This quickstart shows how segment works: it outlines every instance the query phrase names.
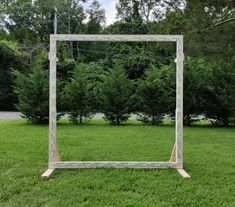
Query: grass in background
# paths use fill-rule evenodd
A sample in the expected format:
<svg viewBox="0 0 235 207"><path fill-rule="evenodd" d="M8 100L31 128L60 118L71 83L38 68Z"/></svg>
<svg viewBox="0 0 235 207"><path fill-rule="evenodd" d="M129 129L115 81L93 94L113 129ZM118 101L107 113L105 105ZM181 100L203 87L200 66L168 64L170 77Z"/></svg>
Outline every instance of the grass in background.
<svg viewBox="0 0 235 207"><path fill-rule="evenodd" d="M174 127L170 126L159 127L144 125L139 122L131 121L124 125L118 126L109 125L105 121L90 121L87 125L79 126L72 125L64 121L60 122L58 129L58 143L62 160L93 161L107 161L109 160L118 161L169 161L175 138L175 132Z"/></svg>
<svg viewBox="0 0 235 207"><path fill-rule="evenodd" d="M184 137L184 164L187 171L193 178L184 180L174 169L149 170L143 169L90 169L56 170L50 180L42 180L40 176L47 169L48 131L48 126L33 125L22 121L0 121L0 132L0 206L93 206L168 206L183 206L187 207L194 206L206 207L213 206L235 206L235 128L217 128L202 126L186 127ZM63 160L139 160L144 161L169 159L174 140L174 127L170 125L158 127L143 125L138 122L130 122L126 125L120 126L111 126L102 121L93 121L86 125L80 126L69 125L64 121L58 124L58 142Z"/></svg>

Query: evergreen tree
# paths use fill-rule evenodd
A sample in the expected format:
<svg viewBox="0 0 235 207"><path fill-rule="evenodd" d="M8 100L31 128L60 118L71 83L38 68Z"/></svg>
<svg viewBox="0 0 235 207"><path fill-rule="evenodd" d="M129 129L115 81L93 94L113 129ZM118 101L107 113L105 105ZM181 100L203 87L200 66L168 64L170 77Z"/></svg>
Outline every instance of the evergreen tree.
<svg viewBox="0 0 235 207"><path fill-rule="evenodd" d="M222 65L216 64L211 72L210 76L207 77L207 82L204 83L207 84L207 90L205 90L203 94L204 104L205 115L210 119L213 124L221 126L229 126L235 124L235 91L235 72L231 72L229 67L227 67L222 62Z"/></svg>
<svg viewBox="0 0 235 207"><path fill-rule="evenodd" d="M93 74L91 70L90 71L90 66L86 64L79 64L74 71L70 80L66 86L65 85L64 94L64 99L65 107L70 115L70 119L73 123L77 124L81 124L85 121L89 120L91 118L95 111L95 95L96 83L94 80Z"/></svg>
<svg viewBox="0 0 235 207"><path fill-rule="evenodd" d="M28 75L23 74L16 70L12 72L14 74L16 78L15 83L15 93L17 94L19 102L16 106L17 108L23 115L22 117L34 123L47 123L49 119L49 80L48 82L49 76L48 71L41 68L43 67L40 66L35 66L32 70L32 72Z"/></svg>
<svg viewBox="0 0 235 207"><path fill-rule="evenodd" d="M171 92L172 92L170 86L168 83L170 79L170 75L169 71L163 70L153 67L152 67L145 72L145 77L143 80L139 80L137 91L137 94L139 98L139 112L143 113L144 114L140 114L140 120L146 123L150 123L154 125L156 124L160 124L162 121L163 116L168 112L169 112L170 104L171 103L173 98Z"/></svg>
<svg viewBox="0 0 235 207"><path fill-rule="evenodd" d="M101 105L101 109L104 114L106 119L112 124L116 124L118 125L125 121L129 118L131 111L131 106L132 92L133 94L132 87L132 83L127 77L127 76L122 68L116 67L116 68L108 71L102 76L101 80L99 97Z"/></svg>
<svg viewBox="0 0 235 207"><path fill-rule="evenodd" d="M0 40L0 110L11 110L15 109L14 103L15 104L17 102L17 98L13 91L13 86L14 78L11 73L12 68L13 69L17 69L22 72L22 71L26 71L28 69L26 56L18 50L18 49L15 43L8 41Z"/></svg>

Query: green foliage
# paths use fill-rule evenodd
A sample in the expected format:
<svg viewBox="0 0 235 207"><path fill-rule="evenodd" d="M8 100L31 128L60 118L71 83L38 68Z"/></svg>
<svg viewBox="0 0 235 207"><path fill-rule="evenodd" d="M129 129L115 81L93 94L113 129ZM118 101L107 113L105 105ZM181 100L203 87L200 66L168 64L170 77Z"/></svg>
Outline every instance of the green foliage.
<svg viewBox="0 0 235 207"><path fill-rule="evenodd" d="M17 94L19 102L16 106L19 111L23 114L23 118L24 118L34 123L47 123L49 118L49 77L48 70L46 70L42 69L42 67L38 65L33 68L30 74L27 75L19 72L20 71L14 70L12 74L16 77L15 82L15 93Z"/></svg>
<svg viewBox="0 0 235 207"><path fill-rule="evenodd" d="M64 83L68 81L68 80L72 75L72 74L76 67L76 61L73 59L64 59L64 60L57 63L57 77L59 77Z"/></svg>
<svg viewBox="0 0 235 207"><path fill-rule="evenodd" d="M47 50L44 48L38 52L40 53L34 56L35 58L35 59L31 64L35 65L39 65L43 68L49 68L49 61L48 54L49 54Z"/></svg>
<svg viewBox="0 0 235 207"><path fill-rule="evenodd" d="M153 57L153 53L146 51L146 48L142 48L141 46L136 45L133 47L122 45L117 45L117 47L112 49L114 54L112 58L110 58L113 63L114 64L118 64L122 67L124 68L130 79L135 79L142 78L144 72L151 64L155 64L155 60Z"/></svg>
<svg viewBox="0 0 235 207"><path fill-rule="evenodd" d="M141 78L142 78L143 75L145 70L152 65L158 65L160 66L159 62L156 62L156 58L154 58L154 54L150 51L148 51L148 45L147 45L143 43L136 43L138 44L132 43L131 44L125 43L120 43L116 42L111 44L106 48L108 52L106 56L107 57L100 60L99 59L99 64L101 64L104 69L112 68L116 65L118 65L124 69L128 76L128 78L135 80Z"/></svg>
<svg viewBox="0 0 235 207"><path fill-rule="evenodd" d="M123 69L117 66L117 67L106 72L101 78L99 97L101 105L102 112L105 114L105 118L112 124L116 124L118 125L122 122L126 121L129 118L131 110L131 99L133 91L132 88L132 83L127 77Z"/></svg>
<svg viewBox="0 0 235 207"><path fill-rule="evenodd" d="M195 116L202 114L207 110L207 98L205 94L209 87L209 81L211 76L214 69L214 65L211 63L199 58L187 58L184 65L184 123L185 125L189 125L194 121L196 121Z"/></svg>
<svg viewBox="0 0 235 207"><path fill-rule="evenodd" d="M170 86L172 86L167 84L171 81L170 76L170 72L164 69L161 70L152 66L152 67L145 71L145 77L143 80L139 80L138 85L137 91L137 95L139 98L139 111L143 113L144 114L140 114L140 120L146 123L150 123L154 125L162 123L162 119L164 115L168 112L169 112L169 107L173 100L171 99L174 99L171 95L172 92Z"/></svg>
<svg viewBox="0 0 235 207"><path fill-rule="evenodd" d="M97 34L101 32L102 30L102 24L106 23L105 22L105 10L103 9L101 9L101 4L96 0L92 0L91 4L89 8L86 12L87 12L88 16L88 22L86 26L87 27L86 29L88 34Z"/></svg>
<svg viewBox="0 0 235 207"><path fill-rule="evenodd" d="M212 122L218 125L222 125L226 126L231 125L234 116L235 108L235 90L234 86L235 78L234 72L230 71L229 66L222 65L218 62L211 62L207 60L200 58L191 58L187 57L185 61L184 66L184 124L189 126L192 122L197 121L196 117L199 115L206 115L207 118L211 119ZM171 71L175 70L175 63L168 66L163 66L166 68L171 68ZM171 84L173 89L175 84L175 80L173 78ZM171 110L174 115L175 106L171 106Z"/></svg>
<svg viewBox="0 0 235 207"><path fill-rule="evenodd" d="M0 110L13 110L15 106L14 105L17 101L17 99L13 91L13 83L14 79L11 74L11 70L12 68L17 69L21 71L25 70L27 68L26 63L27 63L26 59L23 54L18 51L17 46L15 43L8 41L1 40L0 43Z"/></svg>
<svg viewBox="0 0 235 207"><path fill-rule="evenodd" d="M98 34L102 33L104 24L105 24L105 11L101 6L100 2L96 0L92 0L90 5L88 9L86 10L88 23L85 26L85 33L90 34ZM83 43L79 43L78 56L77 60L88 63L102 59L104 56L106 49L105 47L107 43L103 42L81 42Z"/></svg>
<svg viewBox="0 0 235 207"><path fill-rule="evenodd" d="M205 94L205 113L208 118L212 119L212 123L216 125L225 126L234 125L235 123L234 121L235 115L235 73L234 71L230 71L228 67L225 66L227 65L219 65L218 63L212 72L210 77L207 82L208 86L207 90Z"/></svg>
<svg viewBox="0 0 235 207"><path fill-rule="evenodd" d="M151 10L153 5L153 1L146 3L148 4L143 3L143 1L133 0L127 0L129 1L123 0L119 0L117 4L116 3L117 15L121 20L119 25L118 23L118 26L122 26L121 28L125 29L127 33L125 34L146 34L148 30L147 26L144 22L144 17L145 19L148 24L150 12L148 15L147 12L148 13L147 9ZM146 12L145 15L144 13L143 15L144 8ZM126 24L122 24L123 20ZM147 6L147 7L144 6L148 5Z"/></svg>
<svg viewBox="0 0 235 207"><path fill-rule="evenodd" d="M95 101L96 83L89 65L85 64L78 64L74 71L70 80L65 87L64 92L64 101L72 122L76 124L81 124L85 121L89 120L91 118L95 111Z"/></svg>
<svg viewBox="0 0 235 207"><path fill-rule="evenodd" d="M10 33L10 37L18 41L23 44L29 45L33 45L38 44L41 42L47 43L50 34L54 33L53 23L54 15L54 9L56 6L60 17L59 19L58 30L61 33L74 33L81 32L84 28L82 22L85 18L85 14L83 8L80 3L86 1L84 0L79 1L75 0L66 1L62 0L35 0L33 5L31 1L4 1L1 3L4 8L4 13L9 17L2 20L1 22ZM14 21L14 24L9 23Z"/></svg>
<svg viewBox="0 0 235 207"><path fill-rule="evenodd" d="M203 59L195 58L188 58L185 63L184 82L184 116L185 124L190 124L194 115L205 114L207 118L211 119L211 121L217 125L221 125L226 126L232 124L232 117L234 117L235 107L235 89L234 84L235 80L235 76L234 72L230 71L229 67L223 64L221 65L218 61L212 63Z"/></svg>
<svg viewBox="0 0 235 207"><path fill-rule="evenodd" d="M184 63L184 97L183 101L184 105L184 117L183 115L185 125L190 125L198 119L194 118L199 115L204 114L207 109L207 92L210 87L209 84L212 73L214 69L214 65L204 60L205 59L187 57ZM175 76L172 76L172 81L168 83L175 92L176 89L176 81ZM176 71L176 64L172 62L169 66L163 66L169 71ZM172 114L175 114L175 105L171 105L171 110ZM176 95L174 92L173 96L175 97ZM175 102L175 98L174 100L173 102Z"/></svg>
<svg viewBox="0 0 235 207"><path fill-rule="evenodd" d="M212 70L211 65L206 62L205 60L201 59L191 58L187 57L184 63L184 97L183 101L184 105L184 117L183 115L185 125L189 125L196 121L195 117L200 114L204 113L205 106L205 102L204 93L208 85L207 86L209 76ZM175 103L176 93L175 94L176 88L176 77L172 75L171 81L168 83L171 89L175 93L172 93L171 100L170 110L173 115L175 114L175 104L171 103ZM170 63L172 64L163 66L166 70L166 71L171 73L176 73L176 63Z"/></svg>
<svg viewBox="0 0 235 207"><path fill-rule="evenodd" d="M209 1L180 0L166 1L118 0L116 6L118 20L105 28L105 13L99 1L73 0L69 1L59 0L35 0L33 4L30 0L19 0L15 1L0 1L0 39L12 40L20 44L21 49L29 53L31 67L36 67L40 65L44 68L48 68L48 57L46 45L48 45L49 35L54 32L53 23L55 6L58 12L58 33L77 34L85 33L100 34L180 34L184 35L184 55L192 57L185 61L184 107L184 121L187 126L199 115L204 114L216 124L221 125L230 125L234 117L234 76L235 60L234 21L235 13L233 0ZM90 69L99 64L105 72L117 65L125 71L129 79L134 80L137 86L138 79L142 81L148 67L162 68L158 71L165 70L166 74L173 79L166 84L171 88L167 92L168 99L173 101L167 104L166 111L173 114L175 110L175 79L174 75L175 67L172 61L175 57L175 43L159 43L107 42L66 42L59 42L57 56L59 60L57 64L58 86L58 101L60 97L60 93L71 77L77 63L84 63L97 62L89 65ZM13 92L13 78L10 73L11 68L21 71L26 69L27 60L18 51L16 46L10 42L0 41L0 109L5 110L13 109L17 99ZM59 100L58 111L63 111L66 105ZM85 12L82 2L90 2ZM101 102L95 106L96 110L101 110ZM98 74L94 73L95 79L99 81ZM162 80L166 81L160 73ZM135 110L136 106L131 108Z"/></svg>

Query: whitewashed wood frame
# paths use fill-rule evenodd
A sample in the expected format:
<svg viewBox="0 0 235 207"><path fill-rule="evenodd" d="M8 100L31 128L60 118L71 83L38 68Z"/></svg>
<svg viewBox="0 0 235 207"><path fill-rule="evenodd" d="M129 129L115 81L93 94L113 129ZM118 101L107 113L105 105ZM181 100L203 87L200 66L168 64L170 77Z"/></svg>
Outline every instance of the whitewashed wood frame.
<svg viewBox="0 0 235 207"><path fill-rule="evenodd" d="M184 177L190 177L183 169L183 63L184 59L183 48L183 35L82 35L56 34L52 34L50 37L50 51L49 55L50 63L50 86L49 109L49 151L48 170L41 176L45 177L49 177L52 173L54 169L61 168L101 168L105 167L120 168L176 168L180 174ZM125 42L176 42L176 114L175 131L176 129L175 138L176 139L175 144L176 150L174 150L176 158L174 162L170 160L169 162L140 162L130 161L126 162L120 161L87 161L83 162L75 161L60 161L59 154L57 147L56 126L57 128L56 121L57 121L56 117L57 113L56 106L56 68L57 56L56 58L57 50L56 45L57 41L102 41Z"/></svg>

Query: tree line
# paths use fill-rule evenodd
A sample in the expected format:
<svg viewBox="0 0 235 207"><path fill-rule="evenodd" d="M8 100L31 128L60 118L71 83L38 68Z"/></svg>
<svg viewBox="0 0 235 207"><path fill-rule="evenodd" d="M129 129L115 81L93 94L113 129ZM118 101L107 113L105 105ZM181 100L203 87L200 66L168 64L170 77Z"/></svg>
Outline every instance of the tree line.
<svg viewBox="0 0 235 207"><path fill-rule="evenodd" d="M104 62L79 63L75 63L67 80L64 80L60 73L58 73L57 84L57 99L58 119L65 113L69 114L70 121L76 124L81 124L90 120L96 112L100 112L104 113L105 119L111 123L119 125L127 120L133 112L138 115L138 120L150 124L157 125L162 123L164 115L169 115L173 117L175 112L176 78L176 66L174 62L168 65L163 65L159 68L152 64L145 70L141 78L135 79L130 78L122 65L117 62L110 68L105 69ZM196 120L197 115L204 115L214 124L228 126L234 124L234 84L235 78L221 69L220 66L209 63L203 59L191 58L185 59L184 76L184 121L185 125L189 125ZM39 60L38 62L29 74L23 74L16 70L12 71L15 78L15 84L14 88L18 98L17 108L28 120L38 123L47 123L49 118L48 104L49 88L49 72L47 68L43 68L43 61Z"/></svg>
<svg viewBox="0 0 235 207"><path fill-rule="evenodd" d="M53 1L37 0L33 2L26 0L1 1L0 8L0 110L9 110L20 109L27 118L36 122L48 122L48 48L49 34L53 32L54 7L58 12L58 33L79 34L184 34L185 67L184 76L184 122L188 125L195 121L198 115L204 115L215 124L227 126L233 124L235 107L235 70L235 43L233 39L235 32L235 23L231 20L235 17L234 4L232 0L213 1L171 0L148 1L136 0L119 0L116 6L118 20L110 25L105 25L105 13L98 1ZM58 57L59 61L57 65L59 112L68 112L72 121L78 123L88 120L96 112L104 112L106 119L115 124L125 121L132 113L138 113L141 120L148 123L160 124L165 113L173 116L175 108L175 46L170 43L141 43L59 42L58 47ZM90 2L90 6L84 10L83 2ZM120 111L116 108L122 105L124 109ZM118 95L118 90L122 90L123 96Z"/></svg>

